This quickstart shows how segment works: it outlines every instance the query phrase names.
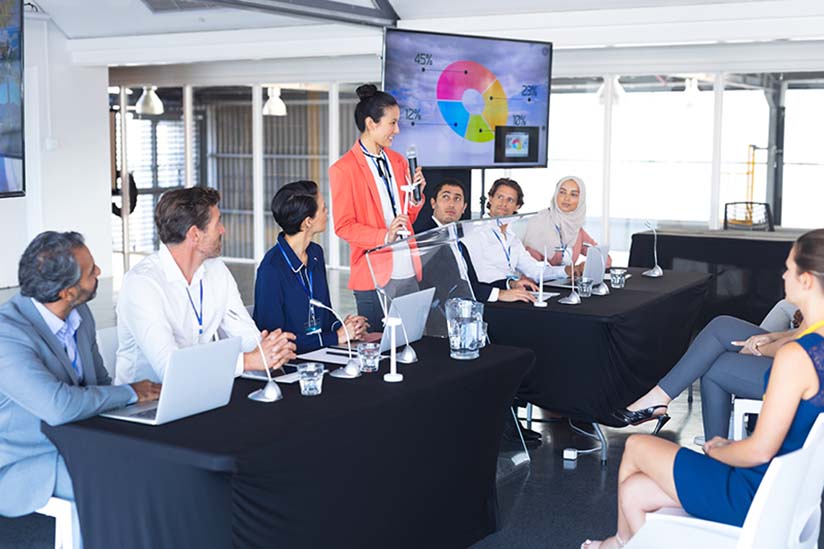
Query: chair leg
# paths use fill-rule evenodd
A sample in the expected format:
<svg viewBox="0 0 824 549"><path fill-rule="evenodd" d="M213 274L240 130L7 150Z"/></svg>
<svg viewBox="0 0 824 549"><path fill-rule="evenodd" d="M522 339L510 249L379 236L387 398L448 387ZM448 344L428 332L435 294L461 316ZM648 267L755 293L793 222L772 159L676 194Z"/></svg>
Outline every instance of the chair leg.
<svg viewBox="0 0 824 549"><path fill-rule="evenodd" d="M692 404L694 399L693 396L694 382L692 385L691 383L689 387L688 398L688 404Z"/></svg>
<svg viewBox="0 0 824 549"><path fill-rule="evenodd" d="M532 403L527 403L526 409L526 413L527 429L531 430L532 426L533 408L533 407Z"/></svg>

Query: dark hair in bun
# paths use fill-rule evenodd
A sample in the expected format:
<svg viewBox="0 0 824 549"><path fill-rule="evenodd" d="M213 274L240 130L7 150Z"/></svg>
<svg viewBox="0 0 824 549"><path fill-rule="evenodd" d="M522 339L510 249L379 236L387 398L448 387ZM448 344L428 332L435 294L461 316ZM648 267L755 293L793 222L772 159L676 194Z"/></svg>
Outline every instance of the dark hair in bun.
<svg viewBox="0 0 824 549"><path fill-rule="evenodd" d="M355 122L359 131L364 132L366 127L365 122L367 117L372 118L373 121L377 122L382 118L387 107L399 105L393 96L377 89L376 85L370 84L363 84L356 89L356 93L360 100L355 109L354 114Z"/></svg>

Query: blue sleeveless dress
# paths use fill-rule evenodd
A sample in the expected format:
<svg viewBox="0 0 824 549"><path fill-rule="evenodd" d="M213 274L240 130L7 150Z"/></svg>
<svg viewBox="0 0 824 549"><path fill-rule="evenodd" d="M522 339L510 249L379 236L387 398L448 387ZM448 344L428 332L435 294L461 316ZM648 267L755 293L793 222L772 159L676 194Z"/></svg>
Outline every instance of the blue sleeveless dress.
<svg viewBox="0 0 824 549"><path fill-rule="evenodd" d="M695 517L736 526L742 526L757 490L770 463L750 468L732 467L691 449L681 448L676 455L673 472L678 498L687 512ZM801 400L789 430L777 454L779 456L801 448L818 415L824 411L824 337L816 333L811 333L796 340L805 350L812 360L819 379L819 393L807 400ZM765 388L771 372L769 368L765 374Z"/></svg>

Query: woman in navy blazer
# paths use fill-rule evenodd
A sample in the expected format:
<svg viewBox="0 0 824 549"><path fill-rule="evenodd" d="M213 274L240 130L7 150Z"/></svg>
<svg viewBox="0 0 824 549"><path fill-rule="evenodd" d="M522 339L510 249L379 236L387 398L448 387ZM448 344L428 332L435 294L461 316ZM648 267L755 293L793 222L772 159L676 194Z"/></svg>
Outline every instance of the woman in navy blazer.
<svg viewBox="0 0 824 549"><path fill-rule="evenodd" d="M315 181L298 181L285 185L272 198L271 209L275 220L282 229L277 242L266 254L257 271L253 317L258 327L264 330L282 329L296 333L297 353L305 353L322 347L346 343L346 334L344 329L331 313L324 309L310 305L310 299L315 299L327 306L331 306L322 247L312 241L313 237L324 232L327 226L328 209ZM349 315L343 320L352 339L358 339L365 333L368 326L364 317Z"/></svg>

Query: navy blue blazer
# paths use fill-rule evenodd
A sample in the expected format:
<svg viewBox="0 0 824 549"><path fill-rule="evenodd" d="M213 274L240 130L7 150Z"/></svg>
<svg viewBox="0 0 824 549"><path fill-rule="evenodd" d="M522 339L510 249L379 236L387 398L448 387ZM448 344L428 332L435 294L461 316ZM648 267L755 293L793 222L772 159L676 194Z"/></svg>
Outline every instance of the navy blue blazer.
<svg viewBox="0 0 824 549"><path fill-rule="evenodd" d="M297 354L309 352L325 346L338 345L337 330L341 325L329 311L315 307L315 313L321 332L317 334L307 335L306 330L309 313L308 274L312 275L312 292L314 299L331 306L322 247L315 243L310 243L307 249L308 265L303 265L285 239L281 231L277 244L266 253L257 271L253 318L259 329L272 331L279 328L294 333L296 337ZM303 285L299 277L303 278Z"/></svg>

